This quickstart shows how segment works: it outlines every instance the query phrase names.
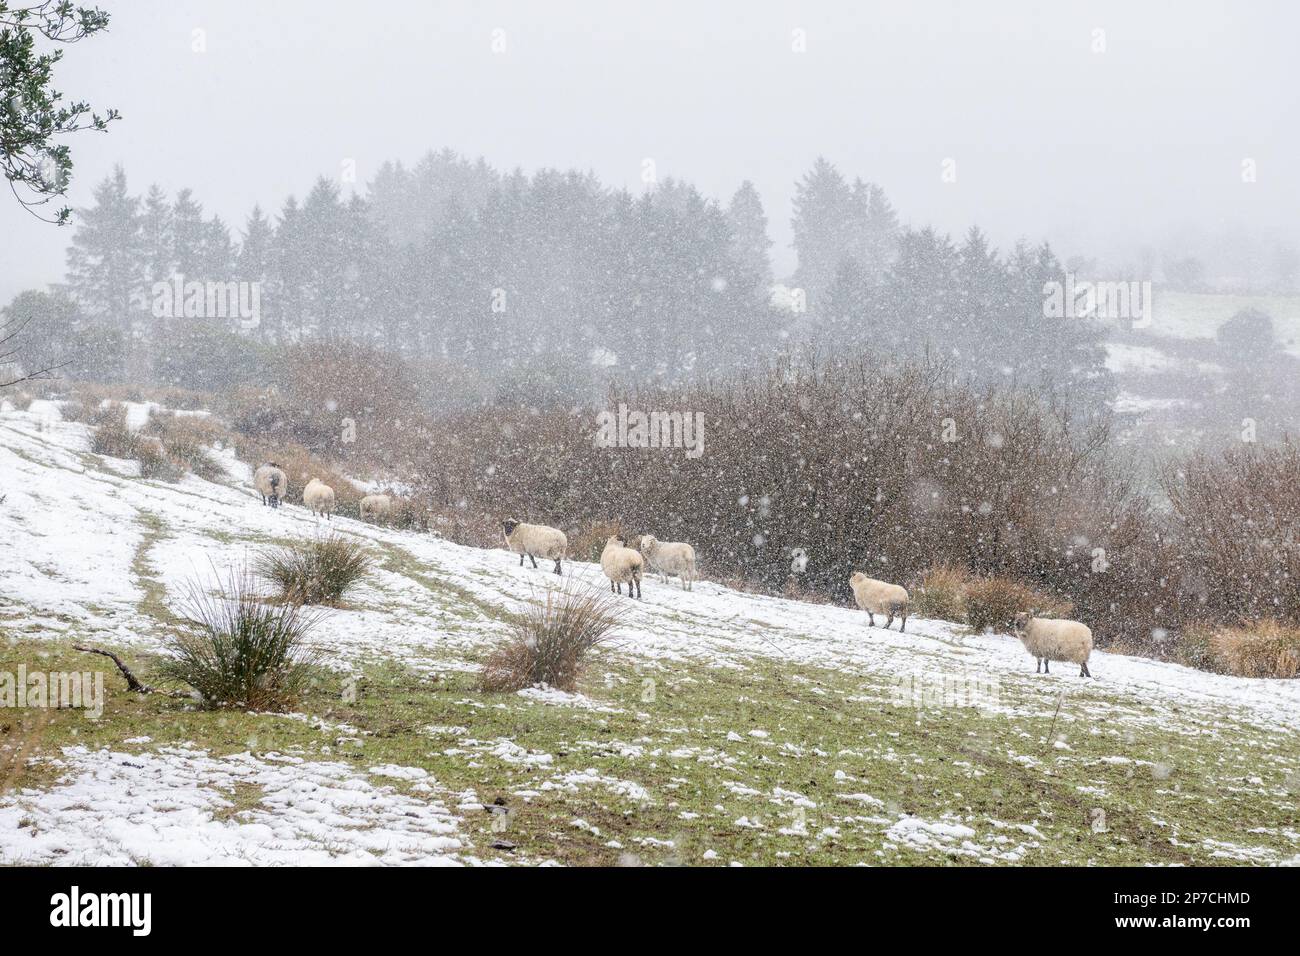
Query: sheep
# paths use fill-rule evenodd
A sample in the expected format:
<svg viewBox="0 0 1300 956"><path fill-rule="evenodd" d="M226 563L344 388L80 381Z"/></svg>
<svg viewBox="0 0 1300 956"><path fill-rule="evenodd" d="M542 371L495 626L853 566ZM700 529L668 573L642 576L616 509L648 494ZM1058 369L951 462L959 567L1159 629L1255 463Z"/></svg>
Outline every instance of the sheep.
<svg viewBox="0 0 1300 956"><path fill-rule="evenodd" d="M909 610L909 594L903 587L871 578L860 572L855 572L851 577L849 583L859 607L867 611L869 616L869 626L874 627L874 613L889 615L884 628L888 629L896 614L901 614L900 633L904 632Z"/></svg>
<svg viewBox="0 0 1300 956"><path fill-rule="evenodd" d="M642 574L645 562L640 552L626 546L626 538L620 535L615 535L608 538L601 555L600 563L603 571L609 579L611 591L621 594L621 584L626 581L629 586L629 596L640 599Z"/></svg>
<svg viewBox="0 0 1300 956"><path fill-rule="evenodd" d="M532 567L537 568L536 556L555 560L554 574L562 574L562 562L567 552L567 537L562 531L548 526L522 523L512 519L507 519L502 522L506 544L509 550L520 553L520 566L523 567L525 557L532 561Z"/></svg>
<svg viewBox="0 0 1300 956"><path fill-rule="evenodd" d="M387 524L392 511L392 500L390 496L385 494L371 494L362 498L359 507L360 516L363 520L372 519L382 519Z"/></svg>
<svg viewBox="0 0 1300 956"><path fill-rule="evenodd" d="M662 583L666 585L670 576L679 576L683 590L693 590L693 581L698 578L694 548L689 543L679 542L661 542L652 535L642 535L639 544L639 551L645 559L648 569L659 572Z"/></svg>
<svg viewBox="0 0 1300 956"><path fill-rule="evenodd" d="M335 495L333 489L318 479L312 478L305 487L302 496L304 504L317 516L324 515L328 521L335 505Z"/></svg>
<svg viewBox="0 0 1300 956"><path fill-rule="evenodd" d="M256 489L261 495L263 505L268 505L274 509L278 507L281 496L287 492L288 485L286 475L275 462L268 462L258 467L253 476L253 482Z"/></svg>
<svg viewBox="0 0 1300 956"><path fill-rule="evenodd" d="M1036 617L1033 612L1020 612L1015 617L1014 632L1027 651L1036 658L1036 672L1050 673L1048 662L1052 660L1077 663L1081 666L1080 677L1091 677L1087 664L1093 646L1092 631L1085 625L1074 620Z"/></svg>

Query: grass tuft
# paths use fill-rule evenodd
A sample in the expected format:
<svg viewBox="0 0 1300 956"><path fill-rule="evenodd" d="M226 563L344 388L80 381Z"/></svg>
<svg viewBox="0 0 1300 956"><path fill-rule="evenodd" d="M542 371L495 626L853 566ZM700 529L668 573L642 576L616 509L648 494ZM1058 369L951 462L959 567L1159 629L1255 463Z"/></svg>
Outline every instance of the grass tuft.
<svg viewBox="0 0 1300 956"><path fill-rule="evenodd" d="M561 588L548 588L544 600L536 600L510 624L510 638L488 658L481 675L481 688L486 691L513 691L539 684L546 684L567 691L574 690L588 651L606 640L619 622L621 605L608 594L596 591L569 578Z"/></svg>
<svg viewBox="0 0 1300 956"><path fill-rule="evenodd" d="M255 570L274 585L281 600L295 605L339 605L344 598L371 570L373 561L363 545L335 534L262 553L256 560Z"/></svg>
<svg viewBox="0 0 1300 956"><path fill-rule="evenodd" d="M254 710L286 710L298 702L306 688L314 660L304 640L318 618L296 605L266 603L247 568L236 568L225 578L220 595L214 595L196 582L190 583L181 612L188 629L168 637L165 643L171 655L160 667L161 673L194 689L208 707L236 707Z"/></svg>

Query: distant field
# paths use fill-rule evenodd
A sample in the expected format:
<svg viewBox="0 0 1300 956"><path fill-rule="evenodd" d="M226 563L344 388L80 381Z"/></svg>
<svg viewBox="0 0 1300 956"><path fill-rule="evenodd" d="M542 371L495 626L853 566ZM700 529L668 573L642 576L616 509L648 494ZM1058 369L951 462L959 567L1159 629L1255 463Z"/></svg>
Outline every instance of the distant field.
<svg viewBox="0 0 1300 956"><path fill-rule="evenodd" d="M1148 331L1154 334L1178 338L1213 337L1220 325L1239 311L1248 308L1258 309L1272 316L1277 336L1293 354L1300 355L1300 296L1204 294L1158 291L1154 295L1153 321Z"/></svg>

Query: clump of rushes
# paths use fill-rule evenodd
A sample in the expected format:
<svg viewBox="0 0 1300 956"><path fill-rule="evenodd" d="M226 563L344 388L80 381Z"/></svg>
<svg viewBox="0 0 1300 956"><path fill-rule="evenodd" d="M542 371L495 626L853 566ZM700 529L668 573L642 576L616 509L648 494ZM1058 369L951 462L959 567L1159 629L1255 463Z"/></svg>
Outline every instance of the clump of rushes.
<svg viewBox="0 0 1300 956"><path fill-rule="evenodd" d="M543 683L567 691L574 690L588 651L608 639L619 622L622 605L609 594L594 590L569 578L561 588L548 588L544 599L534 599L522 614L516 616L509 626L510 635L506 642L489 657L482 672L481 686L484 691L513 691Z"/></svg>
<svg viewBox="0 0 1300 956"><path fill-rule="evenodd" d="M164 641L170 656L161 666L161 674L191 687L208 707L235 707L253 710L286 710L301 700L316 660L304 641L319 617L297 605L268 603L257 589L254 578L245 567L237 567L221 583L221 594L214 594L197 581L190 583L181 612L182 629Z"/></svg>
<svg viewBox="0 0 1300 956"><path fill-rule="evenodd" d="M256 560L255 571L272 583L282 601L298 605L339 605L345 597L372 569L372 560L363 545L337 534L327 536L264 552Z"/></svg>

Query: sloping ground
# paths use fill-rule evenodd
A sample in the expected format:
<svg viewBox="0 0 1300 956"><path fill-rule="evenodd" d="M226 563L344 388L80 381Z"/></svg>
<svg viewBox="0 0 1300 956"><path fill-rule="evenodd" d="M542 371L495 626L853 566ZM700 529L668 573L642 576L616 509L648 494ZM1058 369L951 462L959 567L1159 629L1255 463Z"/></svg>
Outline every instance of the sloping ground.
<svg viewBox="0 0 1300 956"><path fill-rule="evenodd" d="M643 603L630 602L615 646L598 653L579 695L547 690L487 696L475 688L476 668L502 632L502 618L556 579L504 552L465 548L431 537L336 519L331 530L367 540L380 567L347 609L331 612L314 635L338 681L309 695L299 716L212 713L167 698L127 696L113 672L103 719L60 710L7 722L0 767L0 862L333 862L1126 863L1293 862L1300 858L1300 682L1256 681L1212 675L1150 660L1096 653L1088 682L1067 665L1042 676L1009 636L972 636L945 622L912 620L907 634L873 629L854 611L740 593L702 581L691 594L648 580ZM260 546L320 534L323 525L301 508L264 509L248 484L248 467L227 457L228 483L141 481L132 463L91 456L86 426L60 422L54 404L36 401L30 411L0 415L0 634L0 670L99 670L101 662L69 650L74 640L116 648L146 667L188 580L214 581ZM574 562L568 572L603 588L598 567Z"/></svg>

